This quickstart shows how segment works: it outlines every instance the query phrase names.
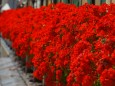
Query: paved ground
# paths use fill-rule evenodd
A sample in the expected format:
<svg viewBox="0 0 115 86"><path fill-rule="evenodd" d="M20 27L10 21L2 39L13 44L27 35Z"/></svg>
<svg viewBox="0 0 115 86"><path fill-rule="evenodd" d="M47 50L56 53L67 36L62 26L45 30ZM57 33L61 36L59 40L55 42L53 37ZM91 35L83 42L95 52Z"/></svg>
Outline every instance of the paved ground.
<svg viewBox="0 0 115 86"><path fill-rule="evenodd" d="M0 86L43 86L43 84L41 83L30 82L30 75L32 74L29 74L22 72L21 68L19 66L18 62L14 61L14 60L16 57L11 49L7 46L9 44L5 44L7 43L0 37Z"/></svg>
<svg viewBox="0 0 115 86"><path fill-rule="evenodd" d="M14 65L16 65L12 60L11 58L7 57L0 57L0 86L26 86L26 85L22 79L17 71L17 67Z"/></svg>
<svg viewBox="0 0 115 86"><path fill-rule="evenodd" d="M23 79L21 77L19 73L17 67L18 69L16 62L13 61L13 56L9 55L5 55L6 53L1 45L2 41L1 43L2 39L0 37L0 86L27 86ZM5 46L7 47L6 44Z"/></svg>

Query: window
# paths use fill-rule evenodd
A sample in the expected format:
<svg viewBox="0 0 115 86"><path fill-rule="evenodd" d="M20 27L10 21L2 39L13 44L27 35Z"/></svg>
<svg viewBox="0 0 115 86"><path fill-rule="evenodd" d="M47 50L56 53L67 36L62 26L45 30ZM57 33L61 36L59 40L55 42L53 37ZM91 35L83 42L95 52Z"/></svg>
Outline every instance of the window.
<svg viewBox="0 0 115 86"><path fill-rule="evenodd" d="M95 0L88 0L86 1L90 4L95 4Z"/></svg>
<svg viewBox="0 0 115 86"><path fill-rule="evenodd" d="M0 6L2 4L2 0L0 0Z"/></svg>
<svg viewBox="0 0 115 86"><path fill-rule="evenodd" d="M104 2L105 4L106 0L100 0L102 5Z"/></svg>
<svg viewBox="0 0 115 86"><path fill-rule="evenodd" d="M90 1L93 3L91 4L95 4L95 0Z"/></svg>

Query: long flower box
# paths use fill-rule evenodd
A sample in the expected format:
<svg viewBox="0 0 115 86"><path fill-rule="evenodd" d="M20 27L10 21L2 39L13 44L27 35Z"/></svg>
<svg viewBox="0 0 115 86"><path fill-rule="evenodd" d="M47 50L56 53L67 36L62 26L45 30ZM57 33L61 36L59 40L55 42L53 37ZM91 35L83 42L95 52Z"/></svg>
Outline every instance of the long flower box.
<svg viewBox="0 0 115 86"><path fill-rule="evenodd" d="M25 66L29 68L33 67L35 69L33 73L33 74L37 79L42 80L42 79L44 75L46 86L102 86L114 86L115 84L115 35L114 37L115 31L115 4L109 4L111 5L104 4L100 6L86 4L77 8L75 5L69 5L61 3L60 3L56 5L52 4L47 7L44 6L39 9L34 9L31 7L24 8L15 10L11 10L4 12L0 14L0 32L2 32L3 36L3 37L8 39L12 42L12 46L18 56L24 60L26 59L27 61Z"/></svg>

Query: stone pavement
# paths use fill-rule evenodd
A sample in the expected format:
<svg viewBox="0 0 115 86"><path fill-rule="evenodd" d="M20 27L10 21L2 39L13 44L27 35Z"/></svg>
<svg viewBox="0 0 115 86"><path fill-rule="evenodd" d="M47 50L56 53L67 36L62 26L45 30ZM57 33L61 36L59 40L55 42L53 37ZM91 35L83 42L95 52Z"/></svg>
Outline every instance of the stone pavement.
<svg viewBox="0 0 115 86"><path fill-rule="evenodd" d="M0 86L26 86L26 85L22 79L19 74L16 66L14 65L16 65L12 60L11 58L7 57L0 57Z"/></svg>
<svg viewBox="0 0 115 86"><path fill-rule="evenodd" d="M5 43L9 41L7 39L6 42L0 37L0 86L43 86L44 84L45 83L40 83L30 82L30 77L31 73L30 75L26 73L23 72L19 66L19 63L15 61L16 57L14 54L14 52L7 46L11 44L10 43L6 43L8 44Z"/></svg>
<svg viewBox="0 0 115 86"><path fill-rule="evenodd" d="M18 68L16 62L13 61L13 55L11 56L9 52L8 54L9 51L7 46L3 40L2 39L1 37L0 39L0 86L28 86L24 81L20 75L18 71Z"/></svg>

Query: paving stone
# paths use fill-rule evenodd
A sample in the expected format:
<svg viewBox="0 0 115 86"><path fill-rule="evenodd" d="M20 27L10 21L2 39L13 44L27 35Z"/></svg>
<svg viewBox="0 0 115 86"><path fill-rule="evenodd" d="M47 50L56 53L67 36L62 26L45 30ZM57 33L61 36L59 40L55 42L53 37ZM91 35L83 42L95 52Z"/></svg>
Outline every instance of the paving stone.
<svg viewBox="0 0 115 86"><path fill-rule="evenodd" d="M15 65L13 63L9 63L9 64L2 65L0 68L0 70L3 70L8 68L9 69L13 67Z"/></svg>
<svg viewBox="0 0 115 86"><path fill-rule="evenodd" d="M13 60L8 57L1 57L0 60L0 64L5 64L3 63L11 62Z"/></svg>

